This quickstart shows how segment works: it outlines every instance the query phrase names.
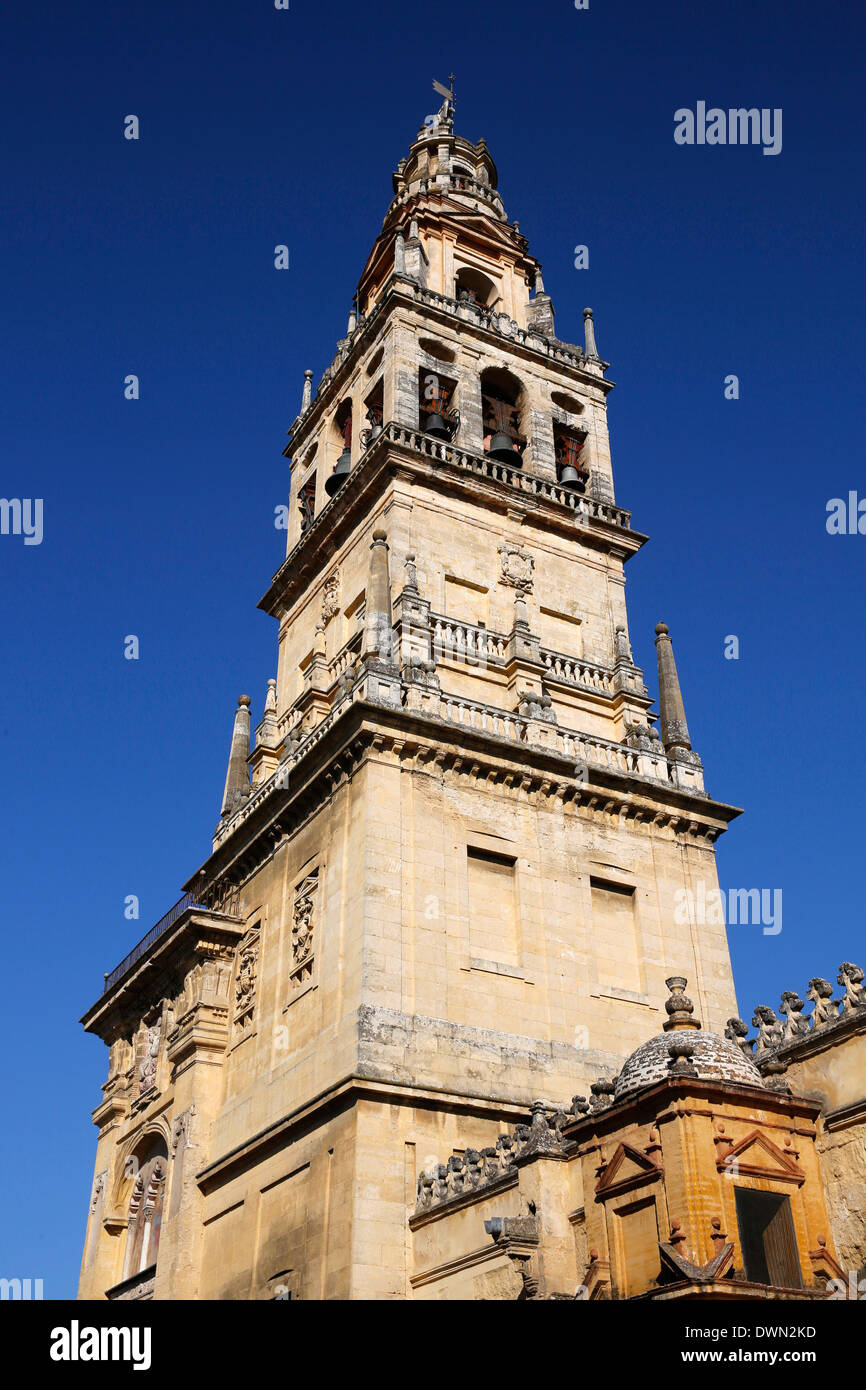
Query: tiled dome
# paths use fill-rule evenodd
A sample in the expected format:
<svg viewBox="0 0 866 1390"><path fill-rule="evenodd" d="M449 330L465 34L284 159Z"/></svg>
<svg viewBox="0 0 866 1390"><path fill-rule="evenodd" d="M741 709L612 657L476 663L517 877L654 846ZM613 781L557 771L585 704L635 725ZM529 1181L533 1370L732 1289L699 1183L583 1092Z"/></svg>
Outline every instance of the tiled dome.
<svg viewBox="0 0 866 1390"><path fill-rule="evenodd" d="M615 1103L639 1091L678 1074L671 1071L671 1046L686 1038L691 1051L688 1060L698 1077L764 1088L764 1082L756 1066L735 1043L714 1033L690 1029L686 1034L676 1031L661 1033L639 1047L626 1061L616 1081L614 1096Z"/></svg>

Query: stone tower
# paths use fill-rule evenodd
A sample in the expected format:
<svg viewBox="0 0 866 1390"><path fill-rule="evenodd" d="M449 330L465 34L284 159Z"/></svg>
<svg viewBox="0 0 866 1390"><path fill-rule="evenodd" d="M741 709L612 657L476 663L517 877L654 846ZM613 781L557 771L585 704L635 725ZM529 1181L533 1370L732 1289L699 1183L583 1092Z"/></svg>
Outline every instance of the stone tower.
<svg viewBox="0 0 866 1390"><path fill-rule="evenodd" d="M719 1032L737 1010L723 924L697 921L692 906L717 890L713 842L737 811L710 799L688 733L668 629L657 627L662 736L651 726L651 697L631 656L623 568L645 540L615 500L606 415L607 381L587 308L583 348L559 339L538 262L504 208L488 147L454 135L449 101L427 122L394 174L394 195L361 277L346 332L314 395L309 371L286 453L292 459L287 556L259 605L279 622L278 665L251 748L249 698L237 705L222 811L210 855L180 901L113 973L83 1022L111 1047L80 1291L82 1298L410 1298L414 1289L408 1225L424 1165L457 1143L489 1146L541 1096L560 1102L619 1064L661 1025L665 977L682 969L707 1026Z"/></svg>

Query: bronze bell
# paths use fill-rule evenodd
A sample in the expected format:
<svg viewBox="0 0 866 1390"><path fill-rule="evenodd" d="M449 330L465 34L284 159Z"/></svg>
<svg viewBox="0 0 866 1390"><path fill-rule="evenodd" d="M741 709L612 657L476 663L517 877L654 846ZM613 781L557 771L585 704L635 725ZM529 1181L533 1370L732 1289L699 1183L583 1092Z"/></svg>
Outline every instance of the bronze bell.
<svg viewBox="0 0 866 1390"><path fill-rule="evenodd" d="M325 481L325 490L330 497L334 496L344 482L350 471L351 450L346 446L340 455L332 473Z"/></svg>
<svg viewBox="0 0 866 1390"><path fill-rule="evenodd" d="M367 442L368 446L382 433L383 426L382 426L380 413L376 410L371 408L367 412L366 417L370 424L370 428Z"/></svg>
<svg viewBox="0 0 866 1390"><path fill-rule="evenodd" d="M447 441L450 437L450 433L446 424L444 417L437 411L428 415L425 425L425 432L430 435L436 438Z"/></svg>
<svg viewBox="0 0 866 1390"><path fill-rule="evenodd" d="M490 456L500 462L510 464L514 466L519 466L521 462L520 454L516 449L510 435L502 431L497 431L492 437L488 451Z"/></svg>
<svg viewBox="0 0 866 1390"><path fill-rule="evenodd" d="M574 490L582 490L584 483L584 479L574 464L568 463L562 467L560 475L559 482L561 486Z"/></svg>

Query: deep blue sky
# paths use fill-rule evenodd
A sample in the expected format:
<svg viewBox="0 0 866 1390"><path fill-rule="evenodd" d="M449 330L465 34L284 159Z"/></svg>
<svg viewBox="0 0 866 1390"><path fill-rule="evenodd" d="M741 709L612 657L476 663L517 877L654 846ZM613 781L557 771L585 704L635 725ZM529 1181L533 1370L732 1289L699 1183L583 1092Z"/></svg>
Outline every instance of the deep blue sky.
<svg viewBox="0 0 866 1390"><path fill-rule="evenodd" d="M580 340L583 305L594 305L600 352L612 362L610 412L617 497L652 541L628 567L631 628L636 657L655 688L653 626L663 616L673 633L692 736L714 795L748 809L719 846L721 884L783 889L782 934L735 926L730 933L742 1012L862 956L863 576L866 537L826 534L826 500L866 486L863 461L863 19L860 7L771 0L710 5L592 0L586 13L558 3L308 3L180 4L45 6L5 16L2 63L2 496L45 498L43 545L0 536L4 675L2 842L5 963L1 1276L43 1277L48 1298L73 1294L97 1137L89 1119L106 1075L107 1052L76 1023L109 970L178 897L181 883L205 858L218 812L235 698L247 690L259 720L267 678L275 673L275 624L254 607L284 553L272 512L286 497L285 433L299 406L303 369L329 364L361 269L391 195L390 174L434 104L430 80L457 73L457 131L490 144L507 208L542 261L562 338ZM772 159L756 148L680 148L673 143L673 112L697 103L784 108L783 153ZM140 635L141 660L123 660L124 634ZM291 270L273 270L274 244L289 244ZM141 921L123 919L125 895L141 896ZM573 269L574 244L589 244L590 271ZM123 400L126 374L141 376L141 400ZM123 117L140 116L141 140L123 140ZM740 376L740 401L723 399L726 374ZM723 659L725 635L739 635L740 660Z"/></svg>

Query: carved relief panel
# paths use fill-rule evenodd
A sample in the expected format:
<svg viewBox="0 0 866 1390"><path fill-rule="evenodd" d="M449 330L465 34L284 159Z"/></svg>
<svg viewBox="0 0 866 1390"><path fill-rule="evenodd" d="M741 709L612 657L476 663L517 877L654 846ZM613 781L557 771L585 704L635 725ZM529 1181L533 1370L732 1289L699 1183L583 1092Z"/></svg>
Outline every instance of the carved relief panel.
<svg viewBox="0 0 866 1390"><path fill-rule="evenodd" d="M137 1080L138 1084L138 1097L143 1096L156 1086L157 1068L161 1036L161 1021L157 1021L147 1028L143 1040L142 1052L138 1066Z"/></svg>
<svg viewBox="0 0 866 1390"><path fill-rule="evenodd" d="M514 588L523 593L529 593L533 590L535 562L534 557L522 548L509 543L503 543L498 547L500 558L500 571L499 582Z"/></svg>
<svg viewBox="0 0 866 1390"><path fill-rule="evenodd" d="M252 1031L254 1022L260 941L260 929L257 923L245 935L238 948L235 979L233 1028L235 1041Z"/></svg>
<svg viewBox="0 0 866 1390"><path fill-rule="evenodd" d="M305 877L295 890L291 929L291 952L290 977L292 992L296 992L311 981L314 973L317 929L317 914L319 894L319 872L317 868Z"/></svg>

